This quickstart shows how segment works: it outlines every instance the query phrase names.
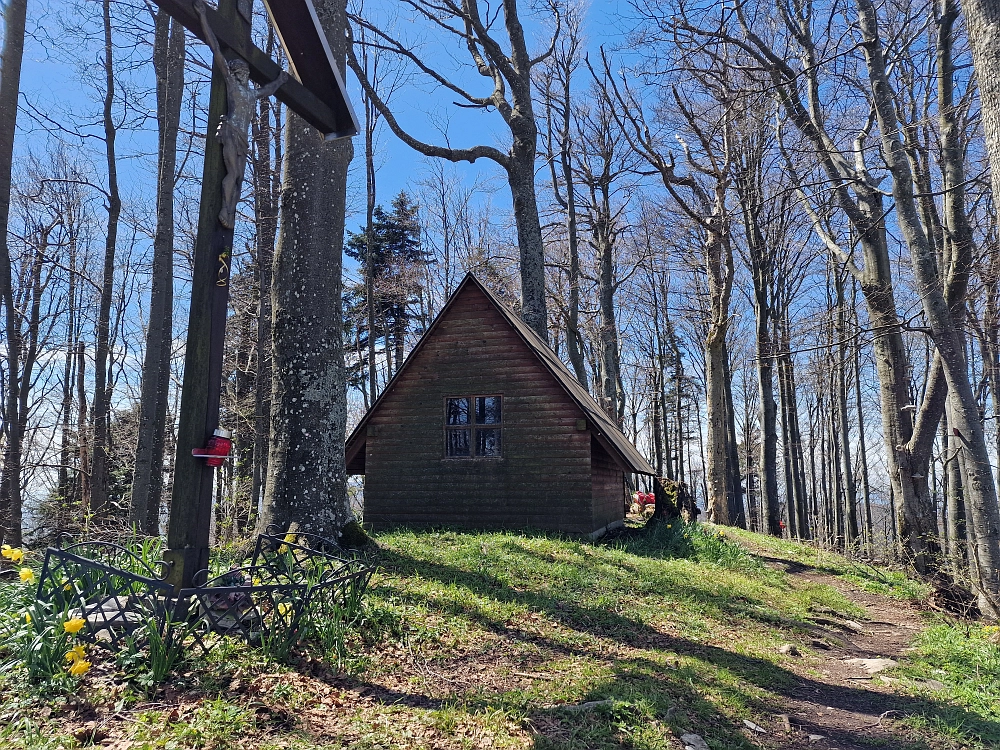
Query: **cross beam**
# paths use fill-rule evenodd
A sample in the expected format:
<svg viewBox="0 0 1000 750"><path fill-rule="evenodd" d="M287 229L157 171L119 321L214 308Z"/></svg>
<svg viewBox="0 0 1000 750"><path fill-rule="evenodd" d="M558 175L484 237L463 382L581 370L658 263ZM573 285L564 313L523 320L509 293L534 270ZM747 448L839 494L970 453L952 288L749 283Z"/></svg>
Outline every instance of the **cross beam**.
<svg viewBox="0 0 1000 750"><path fill-rule="evenodd" d="M293 70L299 80L289 79L275 94L276 98L298 114L328 139L354 136L361 130L347 96L342 77L334 62L310 0L266 0L268 10ZM275 80L281 71L281 67L239 32L235 26L209 6L206 13L210 27L223 47L244 59L249 66L251 78L257 83L263 85ZM191 0L153 0L156 4L201 40L205 41L200 22Z"/></svg>

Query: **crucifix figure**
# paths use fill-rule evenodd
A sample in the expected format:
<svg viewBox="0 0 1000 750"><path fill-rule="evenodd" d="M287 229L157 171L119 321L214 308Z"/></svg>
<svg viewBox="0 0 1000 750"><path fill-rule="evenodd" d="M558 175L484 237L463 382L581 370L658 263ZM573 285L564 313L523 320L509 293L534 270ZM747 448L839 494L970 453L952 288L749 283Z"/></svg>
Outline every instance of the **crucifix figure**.
<svg viewBox="0 0 1000 750"><path fill-rule="evenodd" d="M236 209L240 194L249 147L248 133L256 102L262 98L272 96L289 78L288 72L282 71L274 81L258 88L252 87L249 82L250 71L246 62L238 56L228 60L223 54L219 43L208 22L204 0L194 0L193 7L200 20L205 41L211 49L215 66L225 81L228 107L226 115L221 118L215 137L222 145L226 174L222 184L223 198L222 207L218 219L224 228L234 229Z"/></svg>

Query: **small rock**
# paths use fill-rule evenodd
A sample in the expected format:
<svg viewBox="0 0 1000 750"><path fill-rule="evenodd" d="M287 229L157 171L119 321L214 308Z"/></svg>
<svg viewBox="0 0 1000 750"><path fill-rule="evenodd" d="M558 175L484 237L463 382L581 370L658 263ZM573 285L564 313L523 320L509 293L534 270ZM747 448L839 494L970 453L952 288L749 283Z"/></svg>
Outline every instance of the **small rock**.
<svg viewBox="0 0 1000 750"><path fill-rule="evenodd" d="M778 648L778 653L788 656L796 657L800 656L800 653L796 646L792 644L785 644Z"/></svg>
<svg viewBox="0 0 1000 750"><path fill-rule="evenodd" d="M745 719L744 718L743 723L746 728L752 731L759 733L767 733L767 730L753 722Z"/></svg>
<svg viewBox="0 0 1000 750"><path fill-rule="evenodd" d="M849 665L859 667L866 672L871 675L893 668L898 666L898 662L894 660L885 658L867 659L853 658L844 661Z"/></svg>
<svg viewBox="0 0 1000 750"><path fill-rule="evenodd" d="M782 714L778 716L778 718L782 725L786 733L791 733L792 729L789 716L786 714Z"/></svg>
<svg viewBox="0 0 1000 750"><path fill-rule="evenodd" d="M826 738L822 735L811 734L807 737L810 743L817 742Z"/></svg>
<svg viewBox="0 0 1000 750"><path fill-rule="evenodd" d="M710 750L709 746L701 736L691 733L681 735L681 741L684 745L685 750Z"/></svg>
<svg viewBox="0 0 1000 750"><path fill-rule="evenodd" d="M947 686L943 682L931 678L926 679L921 679L913 680L916 684L934 691L938 691L945 690Z"/></svg>
<svg viewBox="0 0 1000 750"><path fill-rule="evenodd" d="M98 743L107 738L108 734L96 721L90 721L77 728L72 733L74 738L82 744L91 744Z"/></svg>

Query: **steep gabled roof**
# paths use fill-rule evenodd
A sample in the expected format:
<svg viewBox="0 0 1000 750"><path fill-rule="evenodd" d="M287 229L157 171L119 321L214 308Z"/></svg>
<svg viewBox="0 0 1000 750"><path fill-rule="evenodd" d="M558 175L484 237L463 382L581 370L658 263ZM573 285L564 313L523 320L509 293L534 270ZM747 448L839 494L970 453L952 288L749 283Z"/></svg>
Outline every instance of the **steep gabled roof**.
<svg viewBox="0 0 1000 750"><path fill-rule="evenodd" d="M655 471L563 363L534 330L482 284L472 273L468 273L378 398L354 429L346 443L347 463L349 468L359 453L365 449L367 421L378 409L382 401L400 378L404 377L408 367L423 346L434 334L441 321L445 319L453 303L467 286L473 285L490 301L503 318L518 335L586 416L593 436L624 472L655 475Z"/></svg>

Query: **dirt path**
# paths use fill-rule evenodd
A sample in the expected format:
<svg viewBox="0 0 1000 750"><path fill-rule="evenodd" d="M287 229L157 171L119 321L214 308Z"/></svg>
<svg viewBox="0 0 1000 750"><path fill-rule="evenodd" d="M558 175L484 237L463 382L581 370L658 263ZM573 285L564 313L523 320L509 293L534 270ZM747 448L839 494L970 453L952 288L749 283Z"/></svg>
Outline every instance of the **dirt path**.
<svg viewBox="0 0 1000 750"><path fill-rule="evenodd" d="M798 677L791 689L781 691L785 696L784 714L775 717L771 736L762 743L773 748L813 748L817 750L869 750L873 745L891 748L929 747L921 736L898 720L928 707L926 700L894 692L892 678L870 673L863 664L851 660L889 659L900 661L913 640L924 627L919 611L913 604L865 592L840 579L793 562L771 558L769 564L787 571L794 582L826 584L838 590L867 613L865 619L855 622L833 614L820 613L812 618L817 623L804 654L789 658L787 665ZM928 679L927 688L932 693L937 684Z"/></svg>

